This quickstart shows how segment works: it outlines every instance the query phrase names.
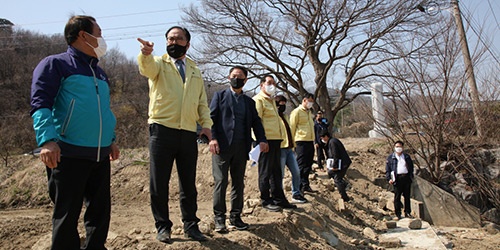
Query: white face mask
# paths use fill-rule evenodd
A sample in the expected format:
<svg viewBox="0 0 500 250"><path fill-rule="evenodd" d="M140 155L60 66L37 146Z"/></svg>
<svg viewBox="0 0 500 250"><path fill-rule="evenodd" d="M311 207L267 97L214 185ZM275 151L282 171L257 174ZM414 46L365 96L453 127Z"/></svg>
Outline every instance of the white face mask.
<svg viewBox="0 0 500 250"><path fill-rule="evenodd" d="M307 110L308 109L311 109L312 108L314 103L313 102L309 102L309 100L306 105Z"/></svg>
<svg viewBox="0 0 500 250"><path fill-rule="evenodd" d="M321 139L321 141L325 144L329 143L328 142L327 140Z"/></svg>
<svg viewBox="0 0 500 250"><path fill-rule="evenodd" d="M98 45L97 47L93 47L90 43L86 42L91 48L93 48L96 55L98 59L99 59L106 54L107 46L106 42L105 42L104 38L100 37L96 37L88 33L87 34L97 39Z"/></svg>
<svg viewBox="0 0 500 250"><path fill-rule="evenodd" d="M265 88L265 92L269 95L271 96L274 95L275 91L275 89L276 89L274 85L265 85L264 88Z"/></svg>
<svg viewBox="0 0 500 250"><path fill-rule="evenodd" d="M395 147L394 149L396 153L399 153L403 152L403 148L401 147Z"/></svg>

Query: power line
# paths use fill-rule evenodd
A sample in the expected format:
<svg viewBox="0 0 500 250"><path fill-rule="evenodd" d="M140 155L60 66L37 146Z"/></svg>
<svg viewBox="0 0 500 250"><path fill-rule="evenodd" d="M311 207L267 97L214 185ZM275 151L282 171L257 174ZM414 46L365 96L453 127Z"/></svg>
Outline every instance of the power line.
<svg viewBox="0 0 500 250"><path fill-rule="evenodd" d="M493 8L491 3L490 0L488 0L488 4L490 8L491 12L493 15L497 25L497 27L500 27L500 25L496 16L495 11L493 11Z"/></svg>
<svg viewBox="0 0 500 250"><path fill-rule="evenodd" d="M104 19L118 17L131 16L135 15L139 15L148 14L165 12L176 11L181 10L178 8L174 8L176 9L168 9L153 11L138 12L132 13L119 14L115 15L105 16L96 17L96 19ZM16 24L13 26L26 26L41 25L45 24L62 23L67 22L67 20L62 21L58 20L60 21L51 21L41 22L22 24Z"/></svg>
<svg viewBox="0 0 500 250"><path fill-rule="evenodd" d="M496 62L500 65L500 61L497 57L497 54L495 53L497 50L494 45L495 44L487 44L481 36L474 26L475 25L479 26L480 27L479 23L472 17L470 10L468 10L466 6L463 6L467 13L467 16L463 14L463 17L466 21L471 29L477 37L478 39L485 48L490 54ZM491 50L491 48L495 49L495 52Z"/></svg>

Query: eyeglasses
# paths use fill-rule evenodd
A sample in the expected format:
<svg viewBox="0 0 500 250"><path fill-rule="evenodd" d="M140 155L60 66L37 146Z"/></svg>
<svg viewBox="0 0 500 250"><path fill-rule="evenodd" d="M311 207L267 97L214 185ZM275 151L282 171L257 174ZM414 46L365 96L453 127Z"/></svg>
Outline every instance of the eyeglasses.
<svg viewBox="0 0 500 250"><path fill-rule="evenodd" d="M177 42L181 42L186 40L186 38L182 37L174 37L170 36L172 37L167 37L167 41L170 43Z"/></svg>

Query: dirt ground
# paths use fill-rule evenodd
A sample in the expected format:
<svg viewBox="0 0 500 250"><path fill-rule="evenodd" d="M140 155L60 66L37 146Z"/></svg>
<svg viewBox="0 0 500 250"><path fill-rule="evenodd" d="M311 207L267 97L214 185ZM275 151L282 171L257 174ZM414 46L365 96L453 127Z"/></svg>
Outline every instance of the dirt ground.
<svg viewBox="0 0 500 250"><path fill-rule="evenodd" d="M325 172L318 171L310 176L312 188L319 191L305 197L311 202L304 204L298 204L298 209L280 212L270 212L259 207L259 195L257 179L257 167L248 166L246 176L244 221L252 225L248 231L231 231L227 234L219 234L213 231L212 195L213 181L211 170L211 156L206 145L199 145L197 181L198 193L198 216L201 220L200 229L209 237L209 241L201 243L189 240L183 237L178 198L177 174L174 170L170 184L170 204L171 218L174 223L173 232L173 244L168 245L155 240L156 233L149 205L149 163L147 149L122 150L121 159L112 163L112 219L107 244L108 249L321 249L381 249L377 241L366 237L362 232L365 227L369 227L380 233L385 230L383 220L392 213L378 208L378 194L385 190L373 184L373 180L384 175L385 157L391 151L386 141L366 138L347 138L342 140L354 161L346 174L350 185L348 192L354 200L345 204L347 209L340 211L338 203L340 196L334 188L333 181L328 178ZM50 245L52 208L47 195L45 168L39 160L32 156L15 156L10 159L8 167L0 166L0 249L33 249L46 250ZM455 249L500 249L500 237L496 234L487 233L485 229L444 228L436 230L452 242ZM291 198L289 173L286 169L284 184L286 195ZM83 226L80 222L80 232L83 237ZM226 200L229 201L229 188Z"/></svg>

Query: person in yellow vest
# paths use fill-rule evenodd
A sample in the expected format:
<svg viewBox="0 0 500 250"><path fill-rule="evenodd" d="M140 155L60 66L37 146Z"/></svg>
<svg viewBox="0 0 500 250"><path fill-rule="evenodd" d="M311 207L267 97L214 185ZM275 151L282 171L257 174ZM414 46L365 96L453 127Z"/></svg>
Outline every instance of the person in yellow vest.
<svg viewBox="0 0 500 250"><path fill-rule="evenodd" d="M171 229L173 224L169 217L169 183L174 161L175 161L179 180L179 199L185 236L198 241L206 241L207 239L200 231L198 225L199 219L196 215L197 209L196 171L198 153L197 140L197 122L202 127L199 137L212 140L211 129L213 123L211 119L202 75L200 70L192 59L185 55L189 48L191 36L188 30L179 26L172 26L165 34L167 45L167 52L161 56L152 56L154 43L138 38L141 48L141 52L138 57L138 62L140 74L148 78L150 100L149 105L149 118L150 182L151 207L156 227L158 231L157 240L167 243L171 243Z"/></svg>
<svg viewBox="0 0 500 250"><path fill-rule="evenodd" d="M315 192L310 186L309 179L309 175L312 169L314 154L314 139L315 141L314 123L311 112L314 101L314 96L310 93L306 93L303 97L302 104L291 112L290 117L290 127L293 138L296 144L296 150L297 160L299 167L301 180L300 187L302 193L307 192Z"/></svg>
<svg viewBox="0 0 500 250"><path fill-rule="evenodd" d="M273 95L276 89L276 83L274 79L271 75L265 75L261 78L260 85L260 92L253 97L259 117L261 118L268 144L268 151L260 153L258 162L259 182L259 187L261 195L261 203L264 208L270 211L277 212L283 209L293 209L298 207L290 203L286 198L283 190L282 179L283 179L280 162L281 154L281 144L286 132L282 130L280 125L281 121Z"/></svg>

